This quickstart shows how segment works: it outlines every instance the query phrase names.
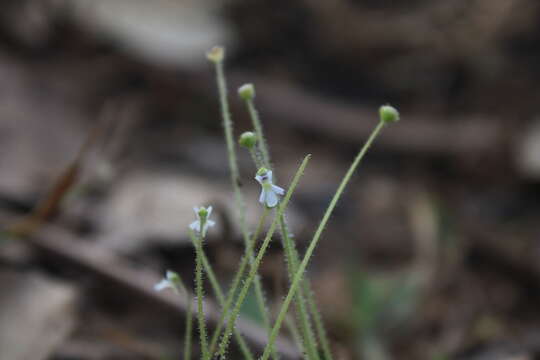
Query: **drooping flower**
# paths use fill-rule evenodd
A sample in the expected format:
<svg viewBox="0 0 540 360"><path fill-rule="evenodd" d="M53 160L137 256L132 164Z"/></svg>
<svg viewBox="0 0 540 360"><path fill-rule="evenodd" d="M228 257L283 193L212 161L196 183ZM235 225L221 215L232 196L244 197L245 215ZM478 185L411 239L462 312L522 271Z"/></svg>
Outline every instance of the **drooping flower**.
<svg viewBox="0 0 540 360"><path fill-rule="evenodd" d="M158 282L154 286L154 290L157 291L161 291L169 288L178 293L181 286L181 281L180 277L177 273L170 270L167 270L165 277Z"/></svg>
<svg viewBox="0 0 540 360"><path fill-rule="evenodd" d="M274 207L278 204L279 196L284 195L285 191L284 189L280 187L273 184L272 177L272 171L269 170L263 167L264 168L260 168L255 177L256 180L260 183L262 188L259 200L260 203L270 208Z"/></svg>
<svg viewBox="0 0 540 360"><path fill-rule="evenodd" d="M190 224L190 228L196 232L201 232L201 223L202 225L202 236L204 237L209 227L215 226L215 221L209 220L212 210L212 206L208 206L207 208L203 207L195 207L193 208L197 216L197 220Z"/></svg>

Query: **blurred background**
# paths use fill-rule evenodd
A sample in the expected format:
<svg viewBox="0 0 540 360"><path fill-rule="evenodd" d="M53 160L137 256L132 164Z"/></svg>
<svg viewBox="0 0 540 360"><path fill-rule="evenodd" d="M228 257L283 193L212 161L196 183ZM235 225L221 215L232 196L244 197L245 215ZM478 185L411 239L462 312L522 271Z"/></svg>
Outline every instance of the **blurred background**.
<svg viewBox="0 0 540 360"><path fill-rule="evenodd" d="M531 0L340 0L329 1L91 0L3 0L0 4L0 223L14 235L0 236L0 356L2 360L178 359L182 349L185 299L152 291L152 284L168 269L177 270L191 287L194 258L186 227L194 220L192 206L213 204L218 225L209 233L207 252L226 287L243 251L235 217L213 69L204 53L216 44L227 48L226 66L236 135L251 129L246 110L236 95L237 86L252 81L280 185L286 187L305 153L314 155L287 215L299 248L303 251L347 167L378 120L377 107L388 102L400 109L402 121L385 129L348 188L322 238L308 272L321 307L336 359L475 359L527 360L540 359L540 116L540 2ZM280 246L276 241L261 269L269 300L277 307L288 285ZM247 153L238 150L251 227L260 214L255 170ZM255 349L265 342L250 298L239 326ZM280 347L287 359L297 358L284 334ZM215 320L215 306L208 311Z"/></svg>

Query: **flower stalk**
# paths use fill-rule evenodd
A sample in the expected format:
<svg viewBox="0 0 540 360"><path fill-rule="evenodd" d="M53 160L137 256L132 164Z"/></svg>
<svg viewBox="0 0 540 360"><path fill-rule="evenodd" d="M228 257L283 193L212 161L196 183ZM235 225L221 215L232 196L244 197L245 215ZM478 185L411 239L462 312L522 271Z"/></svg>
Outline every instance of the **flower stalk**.
<svg viewBox="0 0 540 360"><path fill-rule="evenodd" d="M381 119L356 157L342 180L339 186L321 220L298 269L294 275L289 291L281 307L274 325L267 345L260 360L266 360L269 358L271 349L274 344L292 300L295 295L304 276L304 273L326 225L338 202L341 197L346 186L349 183L352 176L373 142L387 123Z"/></svg>
<svg viewBox="0 0 540 360"><path fill-rule="evenodd" d="M300 166L295 175L287 193L278 208L277 215L272 222L270 227L260 248L241 289L234 307L232 310L227 322L227 326L219 346L218 351L219 356L224 359L233 327L240 312L241 307L248 293L250 287L256 275L267 248L278 224L279 215L283 214L294 191L309 161L311 155L307 155ZM272 351L274 344L273 341L271 345L269 342L265 349L268 357Z"/></svg>

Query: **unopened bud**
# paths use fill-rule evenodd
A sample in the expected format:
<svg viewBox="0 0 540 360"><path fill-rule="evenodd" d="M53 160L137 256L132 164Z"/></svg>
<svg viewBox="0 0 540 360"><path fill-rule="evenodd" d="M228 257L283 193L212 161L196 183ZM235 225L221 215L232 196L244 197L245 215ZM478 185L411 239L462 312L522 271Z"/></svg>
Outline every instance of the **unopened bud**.
<svg viewBox="0 0 540 360"><path fill-rule="evenodd" d="M199 218L202 220L207 218L208 214L208 210L204 207L200 207L198 211Z"/></svg>
<svg viewBox="0 0 540 360"><path fill-rule="evenodd" d="M253 84L250 83L242 85L238 90L239 97L246 101L251 100L255 97L255 90Z"/></svg>
<svg viewBox="0 0 540 360"><path fill-rule="evenodd" d="M397 122L399 119L399 112L393 107L389 105L382 105L379 110L380 120L384 122L384 123L388 123Z"/></svg>
<svg viewBox="0 0 540 360"><path fill-rule="evenodd" d="M218 63L223 61L225 51L223 47L219 46L214 46L211 50L206 53L207 59L214 63Z"/></svg>
<svg viewBox="0 0 540 360"><path fill-rule="evenodd" d="M268 168L262 167L257 171L256 175L262 176L268 172L270 170L266 169Z"/></svg>
<svg viewBox="0 0 540 360"><path fill-rule="evenodd" d="M257 141L257 136L253 132L249 131L242 133L239 139L239 144L243 147L250 149L254 147Z"/></svg>

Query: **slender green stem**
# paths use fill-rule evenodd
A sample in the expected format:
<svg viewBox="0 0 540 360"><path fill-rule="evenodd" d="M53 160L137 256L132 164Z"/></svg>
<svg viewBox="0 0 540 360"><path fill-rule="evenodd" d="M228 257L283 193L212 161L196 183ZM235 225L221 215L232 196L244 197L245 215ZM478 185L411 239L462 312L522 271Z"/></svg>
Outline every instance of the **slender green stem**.
<svg viewBox="0 0 540 360"><path fill-rule="evenodd" d="M211 340L210 351L213 355L224 323L225 318L228 314L233 303L235 295L237 291L246 267L248 264L249 260L253 255L253 251L254 245L264 226L269 211L265 209L259 220L259 222L246 251L246 252L242 258L237 271L233 279L231 287L228 293L227 298L222 306L222 311L215 330Z"/></svg>
<svg viewBox="0 0 540 360"><path fill-rule="evenodd" d="M325 360L332 360L333 358L330 348L329 342L321 315L318 309L310 283L308 278L304 277L301 282L301 286L297 295L299 295L301 299L300 301L304 301L307 305L316 330L317 336L321 344ZM282 236L285 242L284 247L286 250L286 255L289 262L292 263L294 270L289 270L291 281L298 267L299 260L299 256L294 244L294 240L290 237L287 225L283 218L282 227ZM311 327L307 329L311 332Z"/></svg>
<svg viewBox="0 0 540 360"><path fill-rule="evenodd" d="M178 294L182 293L186 296L187 302L187 309L185 330L184 347L184 359L189 360L191 356L192 341L193 305L193 297L189 291L188 291L183 282L179 277L178 279L179 281L174 283L174 291ZM190 232L190 236L194 239L192 232Z"/></svg>
<svg viewBox="0 0 540 360"><path fill-rule="evenodd" d="M189 360L191 357L192 338L193 306L193 298L189 292L185 291L188 303L188 307L186 317L185 339L184 340L184 359Z"/></svg>
<svg viewBox="0 0 540 360"><path fill-rule="evenodd" d="M306 303L303 289L301 288L297 293L295 297L296 312L298 317L300 329L302 334L302 342L304 350L310 360L318 360L319 356L315 338L311 324L309 315L306 307ZM282 237L283 247L285 251L285 254L290 281L291 281L298 268L299 259L291 238L290 238L288 229L285 222L283 214L279 219Z"/></svg>
<svg viewBox="0 0 540 360"><path fill-rule="evenodd" d="M202 254L202 258L203 264L204 269L207 274L209 280L219 305L224 309L226 300L223 292L211 265L205 253L203 247L199 250ZM249 348L246 342L240 333L240 332L235 329L234 332L235 338L243 355L245 359L250 360L255 359ZM223 321L220 317L214 335L217 338L216 334L220 332L223 325ZM198 245L197 239L192 231L190 231L190 237L195 247L199 246ZM215 345L212 346L212 341L211 343L209 353L211 358L212 356Z"/></svg>
<svg viewBox="0 0 540 360"><path fill-rule="evenodd" d="M261 304L265 304L266 302L264 297L264 293L260 277L257 273L254 281L255 293L256 299L259 306L259 311L262 317L263 325L266 331L268 336L270 335L271 327L269 315L267 307L260 308ZM272 358L276 360L280 359L274 346L272 350Z"/></svg>
<svg viewBox="0 0 540 360"><path fill-rule="evenodd" d="M195 248L196 250L196 271L195 282L197 301L197 313L199 329L200 342L203 360L209 360L210 356L208 346L205 317L203 305L203 298L204 294L203 287L203 259L202 248L204 221L201 221L201 225Z"/></svg>
<svg viewBox="0 0 540 360"><path fill-rule="evenodd" d="M233 189L238 217L244 241L244 244L247 249L249 240L249 232L248 232L245 218L246 208L242 193L240 187L240 179L237 159L233 131L233 124L229 109L226 79L223 66L223 62L221 61L215 63L216 77L219 95L221 112L223 120L223 125L228 157L230 173L230 178Z"/></svg>
<svg viewBox="0 0 540 360"><path fill-rule="evenodd" d="M249 151L253 161L258 171L259 167L260 168L265 166L265 163L263 159L262 160L260 154L255 148L251 148Z"/></svg>
<svg viewBox="0 0 540 360"><path fill-rule="evenodd" d="M271 330L271 326L268 312L266 307L266 303L260 276L256 273L254 281L254 288L257 306L262 319L263 325L267 333L267 336L269 336ZM257 230L247 247L245 253L244 259L249 260L250 266L252 266L254 259L254 247L257 239L265 223L265 220L268 214L268 209L265 207L263 211L263 215L262 220L260 224L257 228ZM278 360L278 356L274 346L272 349L272 356L274 360ZM239 281L233 289L235 294L239 284ZM241 269L243 274L245 265Z"/></svg>
<svg viewBox="0 0 540 360"><path fill-rule="evenodd" d="M262 125L257 111L254 105L254 101L251 99L247 99L246 103L249 114L252 120L253 125L258 141L258 145L261 151L264 164L267 168L271 169L270 156L266 140L264 136L263 131Z"/></svg>
<svg viewBox="0 0 540 360"><path fill-rule="evenodd" d="M197 251L200 251L202 255L202 262L204 270L208 277L210 283L215 293L217 300L221 303L225 301L224 296L218 281L205 253L203 248L199 244L196 236L194 232L190 230L189 234L192 242ZM198 249L196 248L201 247Z"/></svg>
<svg viewBox="0 0 540 360"><path fill-rule="evenodd" d="M250 246L249 232L246 223L246 209L245 204L239 183L239 173L233 133L233 124L230 113L228 101L226 78L224 73L223 60L215 62L217 84L218 88L224 130L228 156L231 179L240 226L243 237L247 260L251 261L252 255L247 255L247 252ZM256 275L255 280L257 285L255 289L257 296L257 303L263 317L266 316L264 297L260 291L262 287L260 283L260 278Z"/></svg>
<svg viewBox="0 0 540 360"><path fill-rule="evenodd" d="M292 300L304 275L305 270L323 231L335 207L351 177L371 145L384 126L384 122L380 121L354 160L341 182L328 207L313 237L301 263L294 277L288 293L283 303L273 328L267 345L260 360L267 360L270 355L272 346L273 346Z"/></svg>
<svg viewBox="0 0 540 360"><path fill-rule="evenodd" d="M293 339L295 344L300 351L303 349L303 343L302 338L296 324L291 316L286 316L285 321L287 328L291 335Z"/></svg>
<svg viewBox="0 0 540 360"><path fill-rule="evenodd" d="M257 138L257 148L250 149L250 153L257 168L264 166L271 169L270 155L264 134L262 124L254 103L253 98L246 100L246 104ZM316 342L310 322L309 315L305 305L305 298L302 292L299 292L295 303L301 326L302 335L305 352L308 354L309 359L314 360L319 360ZM283 216L280 218L280 226L287 259L289 276L291 281L298 266L299 260L296 252Z"/></svg>
<svg viewBox="0 0 540 360"><path fill-rule="evenodd" d="M315 300L313 292L310 285L309 281L303 281L304 295L306 300L315 325L315 329L322 348L325 360L332 360L333 358L325 328L324 323Z"/></svg>
<svg viewBox="0 0 540 360"><path fill-rule="evenodd" d="M229 316L226 329L220 343L218 352L221 357L224 358L228 345L232 330L234 327L242 305L253 281L256 276L257 272L267 248L278 224L279 214L283 214L305 168L311 156L307 155L304 159L295 175L290 187L278 208L277 215L274 219L258 252L251 267L248 275L241 289L234 307ZM269 344L266 348L269 356L272 351L274 344Z"/></svg>
<svg viewBox="0 0 540 360"><path fill-rule="evenodd" d="M264 293L260 277L257 273L255 279L254 284L256 300L258 305L260 314L262 318L263 324L268 336L270 335L271 327L269 316L268 312L265 306L266 302L265 300ZM264 161L261 157L261 152L254 148L249 149L253 161L255 165L258 169L264 166ZM274 360L278 360L279 358L278 354L274 347L272 350L272 357ZM266 212L269 210L266 206L264 211ZM252 255L249 256L252 257Z"/></svg>
<svg viewBox="0 0 540 360"><path fill-rule="evenodd" d="M239 210L240 218L242 225L246 219L242 216L245 212L245 206L239 184L239 173L233 133L233 124L230 113L228 99L226 80L223 67L223 62L220 61L215 64L216 72L216 77L219 95L221 111L223 122L224 133L226 142L230 171L231 181L234 191L236 204Z"/></svg>

